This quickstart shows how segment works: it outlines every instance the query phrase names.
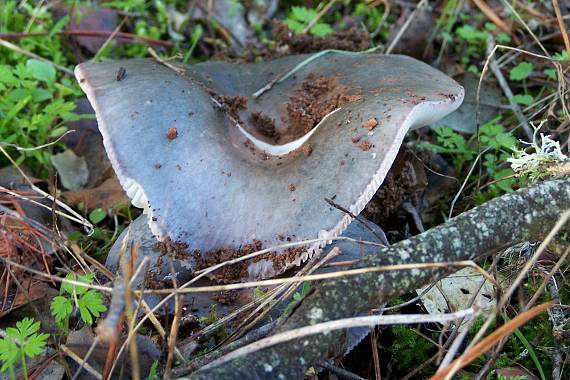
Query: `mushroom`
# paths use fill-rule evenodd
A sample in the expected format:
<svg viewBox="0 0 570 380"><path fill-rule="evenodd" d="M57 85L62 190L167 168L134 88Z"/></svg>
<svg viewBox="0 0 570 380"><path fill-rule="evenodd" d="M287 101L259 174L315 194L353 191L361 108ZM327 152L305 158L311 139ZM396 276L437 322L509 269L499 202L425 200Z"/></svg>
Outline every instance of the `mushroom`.
<svg viewBox="0 0 570 380"><path fill-rule="evenodd" d="M384 179L409 129L429 124L454 111L463 101L463 88L450 78L433 68L410 57L391 55L331 53L308 62L308 55L293 55L267 62L251 64L208 62L196 65L164 64L149 59L79 64L74 73L95 110L107 153L121 183L135 206L144 208L152 232L160 241L173 243L185 253L191 268L200 268L259 249L277 246L287 242L322 238L299 248L280 249L242 264L233 274L236 280L271 277L301 263L341 233L372 197ZM346 214L325 200L330 199L350 212ZM274 86L258 96L268 83ZM119 71L124 73L121 80L116 79ZM284 77L294 67L294 74Z"/></svg>

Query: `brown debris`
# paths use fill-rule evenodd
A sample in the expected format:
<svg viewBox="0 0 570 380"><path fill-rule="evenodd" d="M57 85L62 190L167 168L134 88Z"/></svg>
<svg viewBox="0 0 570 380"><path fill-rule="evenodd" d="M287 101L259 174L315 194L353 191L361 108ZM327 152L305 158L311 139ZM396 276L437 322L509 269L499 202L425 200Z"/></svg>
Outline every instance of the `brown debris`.
<svg viewBox="0 0 570 380"><path fill-rule="evenodd" d="M356 101L362 99L359 88L355 94L349 94L349 89L338 83L337 77L331 77L321 76L317 78L313 75L309 75L305 80L298 85L294 96L290 97L286 105L286 118L288 122L287 140L289 141L305 134L313 128L326 116L336 109L347 103Z"/></svg>
<svg viewBox="0 0 570 380"><path fill-rule="evenodd" d="M360 145L361 150L366 151L367 151L371 149L373 145L369 142L367 141L363 141Z"/></svg>
<svg viewBox="0 0 570 380"><path fill-rule="evenodd" d="M118 71L116 76L116 80L119 81L120 81L126 78L126 70L125 68L121 66Z"/></svg>
<svg viewBox="0 0 570 380"><path fill-rule="evenodd" d="M217 99L221 105L224 112L225 112L236 121L240 120L239 116L239 112L247 109L247 103L248 99L244 96L218 96Z"/></svg>
<svg viewBox="0 0 570 380"><path fill-rule="evenodd" d="M261 112L253 112L250 116L250 121L255 129L262 135L269 138L273 139L277 142L280 136L276 129L275 124L275 120L266 115Z"/></svg>
<svg viewBox="0 0 570 380"><path fill-rule="evenodd" d="M372 143L371 145L369 141L363 141L360 145L360 149L361 149L366 152L370 150L371 147L372 149Z"/></svg>
<svg viewBox="0 0 570 380"><path fill-rule="evenodd" d="M376 118L371 118L366 121L366 123L362 126L367 129L371 131L372 130L378 125L378 122Z"/></svg>
<svg viewBox="0 0 570 380"><path fill-rule="evenodd" d="M294 192L296 189L295 185L292 183L288 185L288 189L290 192Z"/></svg>
<svg viewBox="0 0 570 380"><path fill-rule="evenodd" d="M310 143L306 142L301 148L303 153L306 157L310 156L312 152L312 147Z"/></svg>
<svg viewBox="0 0 570 380"><path fill-rule="evenodd" d="M336 32L326 37L316 37L306 34L295 34L284 24L280 24L275 33L275 39L281 43L289 46L290 53L294 54L298 54L316 52L329 49L334 49L352 51L360 51L368 49L373 45L369 33L356 27L353 27L344 31Z"/></svg>
<svg viewBox="0 0 570 380"><path fill-rule="evenodd" d="M173 140L177 138L178 137L178 133L176 128L173 127L168 129L167 134L168 139Z"/></svg>

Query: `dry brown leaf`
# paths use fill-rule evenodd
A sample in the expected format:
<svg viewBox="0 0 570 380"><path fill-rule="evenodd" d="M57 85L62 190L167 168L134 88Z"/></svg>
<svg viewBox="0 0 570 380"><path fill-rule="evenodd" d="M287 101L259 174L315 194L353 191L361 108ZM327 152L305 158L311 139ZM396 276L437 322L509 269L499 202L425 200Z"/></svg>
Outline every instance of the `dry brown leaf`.
<svg viewBox="0 0 570 380"><path fill-rule="evenodd" d="M83 202L87 211L97 208L107 209L110 208L116 208L122 205L130 203L130 201L120 184L116 176L114 175L107 179L100 185L94 188L77 191L67 191L62 194L66 201L75 205Z"/></svg>

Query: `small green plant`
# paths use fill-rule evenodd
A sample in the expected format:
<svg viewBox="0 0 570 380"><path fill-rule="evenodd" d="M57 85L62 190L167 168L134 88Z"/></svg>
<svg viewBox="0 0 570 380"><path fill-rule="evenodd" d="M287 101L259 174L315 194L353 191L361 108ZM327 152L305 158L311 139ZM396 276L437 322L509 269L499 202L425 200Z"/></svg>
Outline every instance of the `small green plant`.
<svg viewBox="0 0 570 380"><path fill-rule="evenodd" d="M52 65L35 59L28 59L25 64L20 63L13 67L6 65L0 65L0 140L5 144L27 148L44 144L61 136L67 129L64 123L80 119L74 112L75 104L67 98L74 93L73 84L68 80L56 84L56 72ZM31 150L21 152L17 160L18 164L25 161L38 173L50 165L49 154L44 150Z"/></svg>
<svg viewBox="0 0 570 380"><path fill-rule="evenodd" d="M530 74L533 70L533 66L531 63L523 61L511 69L510 74L509 76L510 80L516 81L520 81L525 80L529 77Z"/></svg>
<svg viewBox="0 0 570 380"><path fill-rule="evenodd" d="M37 334L40 327L40 322L36 322L31 318L26 318L16 323L16 328L10 327L6 329L6 337L0 340L0 360L2 363L1 372L5 372L9 370L11 379L16 379L14 368L17 361L20 360L22 368L24 379L28 380L26 361L26 357L33 358L41 353L46 344L49 334L43 333Z"/></svg>
<svg viewBox="0 0 570 380"><path fill-rule="evenodd" d="M293 31L296 33L302 33L312 20L316 18L318 14L316 10L307 8L302 6L292 6L288 16L285 20L286 25ZM332 33L333 29L329 24L319 21L314 26L309 29L309 33L318 37L323 37Z"/></svg>
<svg viewBox="0 0 570 380"><path fill-rule="evenodd" d="M420 337L411 327L406 325L407 326L394 326L391 330L395 337L395 342L386 349L391 353L393 358L397 359L393 363L398 370L407 370L414 367L417 363L425 362L429 357L431 352L434 351L434 346L427 340Z"/></svg>
<svg viewBox="0 0 570 380"><path fill-rule="evenodd" d="M94 318L98 318L107 309L103 303L103 296L99 291L80 286L67 283L63 283L60 290L60 295L55 297L51 304L51 312L58 324L67 331L69 328L69 319L75 308L79 310L81 318L86 324L90 325L94 322ZM65 279L76 281L87 284L91 284L95 276L91 273L81 276L79 276L74 273L68 273Z"/></svg>
<svg viewBox="0 0 570 380"><path fill-rule="evenodd" d="M452 43L457 46L457 52L461 62L468 67L468 71L479 74L479 69L471 63L477 59L484 57L486 53L487 40L490 34L495 35L495 40L499 43L509 43L510 37L504 32L496 33L496 26L492 23L485 23L484 29L480 30L467 23L455 28L455 35L458 41L464 44ZM443 38L450 43L454 41L452 34L448 31L443 31ZM460 15L464 22L470 21L469 17L465 15ZM449 26L445 29L450 30Z"/></svg>
<svg viewBox="0 0 570 380"><path fill-rule="evenodd" d="M500 122L500 116L484 124L479 132L480 152L487 151L483 156L483 166L491 179L491 183L485 193L476 194L476 201L483 202L506 192L512 192L516 182L513 170L509 168L498 168L499 164L506 162L516 150L518 146L518 142L504 127ZM435 130L437 143L433 144L425 143L420 145L442 154L446 154L451 156L458 173L463 173L466 169L465 165L472 162L477 155L477 136L473 135L468 139L449 128L439 128Z"/></svg>
<svg viewBox="0 0 570 380"><path fill-rule="evenodd" d="M292 309L309 293L310 289L310 282L306 281L304 281L300 291L294 293L291 302L288 304L283 313L285 315L289 314Z"/></svg>
<svg viewBox="0 0 570 380"><path fill-rule="evenodd" d="M148 380L154 380L158 379L157 372L158 364L158 360L155 360L151 366L150 370L149 371Z"/></svg>

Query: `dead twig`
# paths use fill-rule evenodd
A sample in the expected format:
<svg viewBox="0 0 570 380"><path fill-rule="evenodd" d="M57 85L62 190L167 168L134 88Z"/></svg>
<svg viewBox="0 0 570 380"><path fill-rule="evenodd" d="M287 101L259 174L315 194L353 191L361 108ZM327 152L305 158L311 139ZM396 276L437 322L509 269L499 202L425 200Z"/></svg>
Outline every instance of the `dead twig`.
<svg viewBox="0 0 570 380"><path fill-rule="evenodd" d="M4 46L4 47L34 59L36 59L49 64L55 68L59 70L68 74L73 75L73 71L67 68L53 62L34 53L24 49L12 43L0 38L0 46Z"/></svg>
<svg viewBox="0 0 570 380"><path fill-rule="evenodd" d="M118 32L114 35L117 39L144 42L148 44L168 48L174 47L174 44L168 41L157 40L152 38L124 32ZM114 32L91 30L87 31L83 30L71 30L69 31L65 31L57 32L56 35L61 36L99 37L109 37ZM41 37L49 35L52 32L32 32L30 33L0 33L0 39L7 40L15 40L25 38Z"/></svg>
<svg viewBox="0 0 570 380"><path fill-rule="evenodd" d="M570 57L570 39L568 35L567 29L564 22L558 2L558 0L552 0L553 7L555 11L556 16L559 26L563 39L568 56Z"/></svg>
<svg viewBox="0 0 570 380"><path fill-rule="evenodd" d="M324 360L321 360L316 363L316 365L329 371L334 373L340 377L340 378L348 380L364 380L363 378L346 370L333 365Z"/></svg>
<svg viewBox="0 0 570 380"><path fill-rule="evenodd" d="M305 34L310 31L311 28L315 26L318 22L330 9L334 4L337 0L330 0L321 10L316 16L316 17L311 20L306 26L302 32L304 34Z"/></svg>
<svg viewBox="0 0 570 380"><path fill-rule="evenodd" d="M489 67L496 78L500 86L508 100L512 110L515 116L521 125L525 134L530 141L532 141L533 131L528 121L522 112L519 105L513 100L514 95L502 73L494 56L495 46L495 42L493 37L489 35L487 42L487 49L488 59L490 63ZM477 97L477 104L479 101L479 91ZM481 77L486 73L483 71Z"/></svg>

